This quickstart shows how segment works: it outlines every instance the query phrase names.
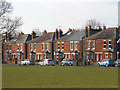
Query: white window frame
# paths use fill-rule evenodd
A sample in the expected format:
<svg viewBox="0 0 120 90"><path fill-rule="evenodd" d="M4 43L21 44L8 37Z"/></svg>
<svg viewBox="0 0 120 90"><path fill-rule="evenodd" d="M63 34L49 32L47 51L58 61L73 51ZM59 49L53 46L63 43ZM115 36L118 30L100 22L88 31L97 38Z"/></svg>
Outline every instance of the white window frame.
<svg viewBox="0 0 120 90"><path fill-rule="evenodd" d="M68 58L70 59L70 54L68 54Z"/></svg>
<svg viewBox="0 0 120 90"><path fill-rule="evenodd" d="M36 43L34 43L34 50L36 50Z"/></svg>
<svg viewBox="0 0 120 90"><path fill-rule="evenodd" d="M30 49L32 52L32 43L30 43Z"/></svg>
<svg viewBox="0 0 120 90"><path fill-rule="evenodd" d="M42 50L44 50L44 43L42 43Z"/></svg>
<svg viewBox="0 0 120 90"><path fill-rule="evenodd" d="M109 59L108 58L108 53L105 53L105 59ZM106 57L107 54L107 58Z"/></svg>
<svg viewBox="0 0 120 90"><path fill-rule="evenodd" d="M64 42L62 42L61 45L61 50L64 50Z"/></svg>
<svg viewBox="0 0 120 90"><path fill-rule="evenodd" d="M60 43L58 41L57 45L57 49L60 50Z"/></svg>
<svg viewBox="0 0 120 90"><path fill-rule="evenodd" d="M37 58L39 61L40 56L39 58L39 54L37 54Z"/></svg>
<svg viewBox="0 0 120 90"><path fill-rule="evenodd" d="M20 44L20 51L22 51L22 44Z"/></svg>
<svg viewBox="0 0 120 90"><path fill-rule="evenodd" d="M70 41L70 50L73 50L73 45L73 41ZM72 46L72 49L71 47ZM72 45L71 45L71 44L72 44Z"/></svg>
<svg viewBox="0 0 120 90"><path fill-rule="evenodd" d="M99 54L96 54L97 63L99 60Z"/></svg>
<svg viewBox="0 0 120 90"><path fill-rule="evenodd" d="M112 59L113 55L112 53L109 53L109 59L113 60Z"/></svg>
<svg viewBox="0 0 120 90"><path fill-rule="evenodd" d="M31 54L29 54L29 58L31 61Z"/></svg>
<svg viewBox="0 0 120 90"><path fill-rule="evenodd" d="M19 51L19 44L17 44L17 51Z"/></svg>
<svg viewBox="0 0 120 90"><path fill-rule="evenodd" d="M95 41L92 41L92 49L95 49ZM93 46L94 46L94 47L93 48Z"/></svg>
<svg viewBox="0 0 120 90"><path fill-rule="evenodd" d="M59 54L56 54L56 60L59 59Z"/></svg>
<svg viewBox="0 0 120 90"><path fill-rule="evenodd" d="M109 41L112 42L110 41L112 40L108 40L108 49L111 49L112 49L111 43L110 45ZM109 47L111 46L111 48Z"/></svg>
<svg viewBox="0 0 120 90"><path fill-rule="evenodd" d="M119 52L117 52L117 59L119 59Z"/></svg>
<svg viewBox="0 0 120 90"><path fill-rule="evenodd" d="M20 55L18 55L18 60L20 60Z"/></svg>
<svg viewBox="0 0 120 90"><path fill-rule="evenodd" d="M106 40L103 40L103 49L104 49L106 49ZM104 48L104 44L105 46L105 48ZM105 41L105 44L104 43Z"/></svg>
<svg viewBox="0 0 120 90"><path fill-rule="evenodd" d="M67 54L65 54L65 59L67 59Z"/></svg>
<svg viewBox="0 0 120 90"><path fill-rule="evenodd" d="M75 41L75 50L77 50L77 45L78 47L77 42L77 41Z"/></svg>
<svg viewBox="0 0 120 90"><path fill-rule="evenodd" d="M90 50L90 41L87 41L87 49Z"/></svg>

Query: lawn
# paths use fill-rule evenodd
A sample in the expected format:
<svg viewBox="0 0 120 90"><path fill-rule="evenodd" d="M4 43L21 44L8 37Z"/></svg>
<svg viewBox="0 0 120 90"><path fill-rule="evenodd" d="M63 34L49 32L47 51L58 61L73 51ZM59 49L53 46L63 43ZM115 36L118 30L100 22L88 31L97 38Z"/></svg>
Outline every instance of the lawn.
<svg viewBox="0 0 120 90"><path fill-rule="evenodd" d="M8 65L3 65L2 68L2 84L3 88L118 88L118 68L114 67L80 67L72 66L74 67L68 66L48 66L26 66Z"/></svg>

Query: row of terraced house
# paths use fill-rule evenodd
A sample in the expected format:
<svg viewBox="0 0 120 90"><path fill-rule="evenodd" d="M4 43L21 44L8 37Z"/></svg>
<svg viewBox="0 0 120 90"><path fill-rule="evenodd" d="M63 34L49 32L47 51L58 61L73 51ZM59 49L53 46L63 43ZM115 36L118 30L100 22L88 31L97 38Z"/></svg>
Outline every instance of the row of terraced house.
<svg viewBox="0 0 120 90"><path fill-rule="evenodd" d="M36 32L34 31L33 30L31 34L25 34L21 32L18 36L18 37L11 39L8 38L10 37L5 36L6 38L5 42L3 44L3 63L9 63L10 59L13 59L14 62L12 62L16 64L18 63L22 60L27 59L37 60L48 59L52 59L55 61L57 61L63 58L69 58L75 60L91 60L92 62L96 62L106 58L114 60L118 58L120 58L120 39L119 41L120 35L120 27L106 28L106 26L100 27L96 29L91 28L90 24L87 28L86 26L84 30L78 30L70 29L65 33L63 35L63 31L60 29L56 29L55 32L48 32L45 30L42 34L41 36L36 36Z"/></svg>

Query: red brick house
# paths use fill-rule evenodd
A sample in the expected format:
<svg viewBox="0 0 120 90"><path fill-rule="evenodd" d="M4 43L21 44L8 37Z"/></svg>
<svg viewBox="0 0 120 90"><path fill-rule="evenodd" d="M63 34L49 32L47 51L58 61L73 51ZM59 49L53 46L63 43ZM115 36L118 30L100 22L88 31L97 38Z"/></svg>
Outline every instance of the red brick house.
<svg viewBox="0 0 120 90"><path fill-rule="evenodd" d="M45 30L42 35L34 39L27 42L27 52L28 50L27 54L27 58L30 59L36 60L49 59L54 59L54 54L53 56L54 47L53 49L54 45L53 41L59 36L58 32L59 33L58 31L54 32L48 32L48 34L46 30Z"/></svg>
<svg viewBox="0 0 120 90"><path fill-rule="evenodd" d="M81 42L82 44L81 39L84 37L85 33L84 31L76 30L78 31L72 30L71 29L60 38L54 42L54 60L58 60L57 61L63 58L67 58L75 60L79 60L82 56L82 53Z"/></svg>
<svg viewBox="0 0 120 90"><path fill-rule="evenodd" d="M85 41L84 47L86 49L84 50L85 60L90 60L94 62L96 62L106 58L106 59L110 59L114 60L118 58L119 54L119 52L117 42L119 38L119 29L115 27L116 28L109 28L107 29L103 27L103 30L97 33L87 37Z"/></svg>
<svg viewBox="0 0 120 90"><path fill-rule="evenodd" d="M19 34L19 36L6 42L5 41L3 45L4 53L4 62L9 63L9 62L17 64L20 60L23 60L27 58L27 46L26 42L30 40L35 37L35 33L32 33L32 35L28 34L25 34L21 32L21 34Z"/></svg>

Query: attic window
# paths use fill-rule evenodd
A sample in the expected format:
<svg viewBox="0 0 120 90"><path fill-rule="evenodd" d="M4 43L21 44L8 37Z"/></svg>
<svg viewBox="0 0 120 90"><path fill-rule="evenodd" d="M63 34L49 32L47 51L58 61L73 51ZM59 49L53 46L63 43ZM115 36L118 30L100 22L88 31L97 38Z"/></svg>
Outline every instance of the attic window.
<svg viewBox="0 0 120 90"><path fill-rule="evenodd" d="M73 32L69 32L69 33L66 34L68 35L73 34L71 33Z"/></svg>

